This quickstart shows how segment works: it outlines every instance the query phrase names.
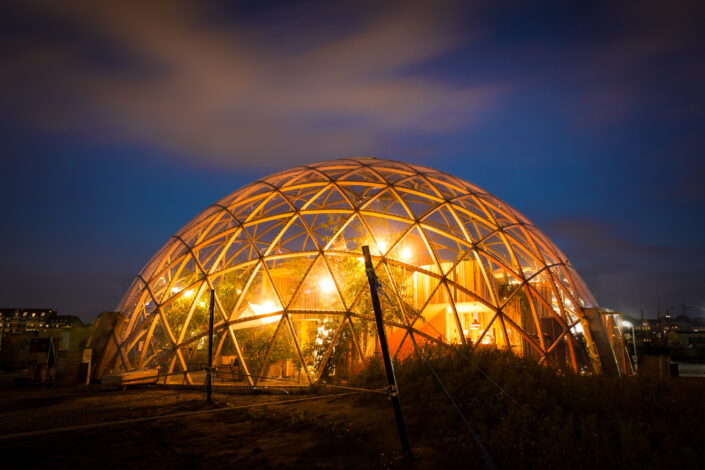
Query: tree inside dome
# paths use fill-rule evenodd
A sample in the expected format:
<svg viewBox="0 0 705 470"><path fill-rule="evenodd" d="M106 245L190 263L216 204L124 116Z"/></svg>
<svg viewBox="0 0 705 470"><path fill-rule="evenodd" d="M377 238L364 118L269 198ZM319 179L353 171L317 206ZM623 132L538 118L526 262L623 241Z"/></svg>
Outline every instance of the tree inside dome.
<svg viewBox="0 0 705 470"><path fill-rule="evenodd" d="M214 289L216 385L306 385L318 382L347 382L380 353L361 251L363 245L370 246L383 293L381 299L391 352L397 359L413 354L416 346L466 344L473 348L500 348L535 358L553 367L579 372L594 369L584 307L596 306L592 295L562 253L533 224L496 197L463 180L426 167L378 159L342 159L301 166L253 182L206 209L169 240L137 276L117 309L126 316L111 365L115 371L157 367L164 382L192 384L204 381L210 293Z"/></svg>

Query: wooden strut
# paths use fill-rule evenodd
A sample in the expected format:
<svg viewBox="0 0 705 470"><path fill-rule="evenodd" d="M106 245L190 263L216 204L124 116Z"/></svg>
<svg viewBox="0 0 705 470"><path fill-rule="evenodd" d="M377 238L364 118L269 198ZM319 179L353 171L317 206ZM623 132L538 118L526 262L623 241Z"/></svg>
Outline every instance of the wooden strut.
<svg viewBox="0 0 705 470"><path fill-rule="evenodd" d="M372 263L369 246L362 246L362 251L365 263L365 268L368 279L373 308L377 327L380 344L384 361L387 378L389 384L387 390L392 403L397 424L402 450L406 455L411 453L407 432L400 404L398 388L384 328L383 317L377 289L378 284L376 274Z"/></svg>
<svg viewBox="0 0 705 470"><path fill-rule="evenodd" d="M349 249L345 238L359 236L372 245L385 242L383 266L394 287L389 268L393 266L409 269L420 279L427 279L432 291L424 290L416 300L418 317L425 319L424 306L447 298L449 327L458 332L460 342L466 341L457 304L462 296L480 303L492 317L483 326L475 345L488 335L503 334L506 347L525 355L533 347L544 362L567 337L573 371L580 371L573 328L578 322L588 329L581 307L596 303L559 249L529 221L481 189L453 177L392 161L349 159L299 167L274 180L268 178L213 205L171 239L136 278L117 310L127 315L127 321L112 341L104 366L121 361L127 371L160 364L159 352L169 351L168 375L180 363L189 384L193 383L184 356L187 347L205 337L206 332L187 338L203 294L231 273L251 273L244 284L239 284L236 300L225 307L218 295L213 300L220 319L213 327L225 333L213 347L212 362L218 363L224 341L231 341L249 386L255 385L235 335L238 323L260 318L237 318L261 282L271 285L273 300L282 305L282 335L289 328L298 357L303 364L302 345L292 325L300 312L292 306L313 265L295 280L294 294L285 299L270 272L270 265L286 260L294 262L316 256L323 261L343 308L338 309L350 318L373 319L353 308L365 290L360 288L350 300L329 260L359 258L357 243ZM471 259L476 265L477 286L472 288L454 277L457 266ZM520 284L508 298L500 300L495 275L500 271ZM419 245L419 262L397 259L403 242ZM515 316L525 308L519 305L515 314L504 309L522 293L528 300L526 323ZM542 317L549 316L560 324L560 334L545 338ZM314 315L338 315L328 308L309 312ZM602 367L596 354L587 355L597 371ZM308 383L315 382L320 371L313 374L304 366ZM187 313L185 320L167 314L175 309ZM589 352L596 347L592 336L585 334ZM331 342L324 357L329 358L334 351L335 342ZM170 322L179 322L180 332L175 336ZM539 333L535 341L526 329L527 325ZM440 335L427 340L450 342ZM195 281L189 276L198 272L204 276ZM293 244L303 236L300 250ZM427 335L414 328L414 335ZM276 335L271 338L269 349L277 339Z"/></svg>
<svg viewBox="0 0 705 470"><path fill-rule="evenodd" d="M210 289L210 294L209 321L208 346L208 364L206 372L206 388L207 402L212 404L212 377L213 367L212 363L213 355L213 331L214 315L215 293L214 289Z"/></svg>

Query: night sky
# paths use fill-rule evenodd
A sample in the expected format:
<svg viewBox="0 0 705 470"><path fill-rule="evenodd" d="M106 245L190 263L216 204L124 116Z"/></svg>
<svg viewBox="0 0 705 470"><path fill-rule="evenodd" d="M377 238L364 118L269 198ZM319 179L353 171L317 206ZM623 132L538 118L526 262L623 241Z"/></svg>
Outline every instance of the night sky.
<svg viewBox="0 0 705 470"><path fill-rule="evenodd" d="M655 318L659 293L663 310L672 305L705 306L705 10L702 2L593 2L579 7L570 2L311 2L169 2L18 1L0 3L0 125L2 168L0 263L0 307L47 307L88 320L102 311L114 309L135 274L170 236L207 206L256 178L304 163L348 156L374 156L428 165L466 179L497 195L536 223L566 253L602 305L638 317L640 307Z"/></svg>

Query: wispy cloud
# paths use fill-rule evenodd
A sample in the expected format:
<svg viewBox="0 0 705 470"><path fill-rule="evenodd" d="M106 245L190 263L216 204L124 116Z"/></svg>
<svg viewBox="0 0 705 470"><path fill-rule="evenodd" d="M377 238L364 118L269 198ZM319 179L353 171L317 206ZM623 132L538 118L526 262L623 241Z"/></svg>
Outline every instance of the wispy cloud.
<svg viewBox="0 0 705 470"><path fill-rule="evenodd" d="M107 2L96 8L95 2L44 2L26 14L59 21L72 33L48 34L39 42L20 35L12 38L18 47L6 65L2 88L14 94L0 97L7 104L13 104L19 118L50 128L143 143L184 155L195 155L214 165L281 165L286 159L304 160L378 152L383 141L396 134L435 134L470 125L482 110L502 95L502 86L452 86L439 78L408 71L451 51L462 40L452 19L455 9L416 4L359 11L349 4L324 13L332 23L318 19L302 32L311 4L277 10L278 28L244 20L223 21L214 17L214 11L191 2L126 2ZM85 50L87 41L95 44L94 50ZM22 105L29 99L35 103L30 109ZM299 28L286 29L292 22Z"/></svg>

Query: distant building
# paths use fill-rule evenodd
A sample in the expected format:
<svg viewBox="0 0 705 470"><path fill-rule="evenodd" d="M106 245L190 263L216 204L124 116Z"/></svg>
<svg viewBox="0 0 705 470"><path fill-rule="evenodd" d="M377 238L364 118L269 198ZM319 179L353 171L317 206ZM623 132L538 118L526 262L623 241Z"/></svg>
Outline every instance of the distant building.
<svg viewBox="0 0 705 470"><path fill-rule="evenodd" d="M78 317L71 315L57 315L57 312L50 308L0 308L0 368L10 370L25 367L28 356L28 349L32 340L36 338L47 338L52 337L57 349L79 349L88 337L90 330Z"/></svg>
<svg viewBox="0 0 705 470"><path fill-rule="evenodd" d="M667 313L664 317L656 319L642 319L641 323L636 328L637 343L638 347L643 353L658 352L669 355L673 360L684 360L705 359L705 318L692 318L685 315L674 317Z"/></svg>
<svg viewBox="0 0 705 470"><path fill-rule="evenodd" d="M37 331L47 328L49 319L56 316L56 312L49 308L36 308L32 309L24 308L4 308L0 310L0 330L4 333L17 333L31 331Z"/></svg>

